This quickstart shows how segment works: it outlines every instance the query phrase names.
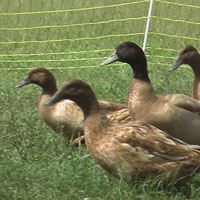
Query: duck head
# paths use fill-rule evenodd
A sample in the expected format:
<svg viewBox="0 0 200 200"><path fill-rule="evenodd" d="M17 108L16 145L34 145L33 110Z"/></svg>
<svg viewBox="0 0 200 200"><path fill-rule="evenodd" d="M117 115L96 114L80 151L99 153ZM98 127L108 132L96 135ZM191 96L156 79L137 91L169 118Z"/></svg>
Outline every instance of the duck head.
<svg viewBox="0 0 200 200"><path fill-rule="evenodd" d="M55 90L52 92L56 92L54 91L57 90L56 85L56 81L53 75L50 71L46 69L41 67L31 69L28 73L28 76L21 82L17 85L14 87L19 88L32 83L38 85L44 89L48 89Z"/></svg>
<svg viewBox="0 0 200 200"><path fill-rule="evenodd" d="M132 68L134 72L134 78L138 78L145 79L149 80L148 76L147 67L147 62L145 54L143 50L136 44L132 42L123 42L116 47L115 51L111 54L109 58L102 62L100 65L101 66L107 65L113 63L117 61L123 62L129 64Z"/></svg>
<svg viewBox="0 0 200 200"><path fill-rule="evenodd" d="M95 95L91 87L86 83L80 80L70 80L66 82L65 82L59 90L48 100L45 103L46 106L50 106L64 99L68 99L73 101L79 106L80 106L85 116L88 116L91 111L97 109L99 109L99 106Z"/></svg>
<svg viewBox="0 0 200 200"><path fill-rule="evenodd" d="M169 70L170 71L175 71L179 66L183 64L187 64L191 66L192 68L193 64L199 56L199 54L196 48L190 45L185 45L187 46L182 47L179 52L172 66Z"/></svg>

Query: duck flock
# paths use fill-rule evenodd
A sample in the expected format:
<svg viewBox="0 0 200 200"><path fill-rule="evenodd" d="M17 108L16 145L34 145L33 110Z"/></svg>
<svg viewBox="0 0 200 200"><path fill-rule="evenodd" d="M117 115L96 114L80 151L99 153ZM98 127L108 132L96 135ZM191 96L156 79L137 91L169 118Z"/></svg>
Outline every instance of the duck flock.
<svg viewBox="0 0 200 200"><path fill-rule="evenodd" d="M131 86L128 102L128 106L122 104L106 101L98 100L90 85L81 80L68 80L58 90L54 75L47 69L39 67L30 70L27 77L15 87L19 88L32 83L38 85L42 88L42 92L39 104L39 111L45 123L49 125L55 132L62 132L63 136L69 140L73 140L74 144L85 142L91 154L98 164L108 172L119 178L129 181L143 180L149 176L156 176L164 178L166 184L175 181L183 184L189 179L200 172L200 100L200 72L198 68L200 61L200 56L196 48L188 45L181 48L173 65L169 71L173 71L183 64L190 65L194 73L194 83L192 91L192 98L182 94L167 94L163 95L156 93L151 83L148 73L146 56L141 48L136 44L132 42L123 42L117 46L115 50L109 58L100 64L101 66L108 65L117 61L129 64L133 71L133 79Z"/></svg>

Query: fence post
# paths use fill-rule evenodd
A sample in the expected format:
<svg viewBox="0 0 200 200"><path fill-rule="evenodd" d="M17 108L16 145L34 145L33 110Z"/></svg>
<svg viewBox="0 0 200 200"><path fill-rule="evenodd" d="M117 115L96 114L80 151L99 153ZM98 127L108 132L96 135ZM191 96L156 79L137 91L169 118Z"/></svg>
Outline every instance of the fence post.
<svg viewBox="0 0 200 200"><path fill-rule="evenodd" d="M153 1L155 0L150 0L150 3L149 8L147 21L146 26L144 38L143 47L143 51L147 50L146 49L146 46L148 34L150 22L151 14L153 5Z"/></svg>

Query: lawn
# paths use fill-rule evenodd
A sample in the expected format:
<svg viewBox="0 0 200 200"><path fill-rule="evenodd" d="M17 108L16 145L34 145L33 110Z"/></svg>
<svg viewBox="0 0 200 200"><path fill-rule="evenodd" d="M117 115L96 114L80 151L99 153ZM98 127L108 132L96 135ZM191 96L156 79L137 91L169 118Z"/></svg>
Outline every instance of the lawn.
<svg viewBox="0 0 200 200"><path fill-rule="evenodd" d="M0 195L0 199L40 199L94 200L157 199L169 200L174 199L190 199L195 200L199 199L200 193L199 186L200 176L196 177L179 190L172 186L164 189L159 189L157 183L152 177L137 185L130 185L116 179L107 173L93 160L85 146L74 148L60 135L53 132L40 118L37 106L41 89L35 85L30 85L16 90L14 86L24 79L29 69L38 66L49 68L55 74L58 85L62 84L65 80L75 78L82 79L91 85L99 99L107 100L126 104L133 75L131 69L125 64L119 63L106 67L98 67L102 60L109 55L119 42L128 41L133 41L142 46L148 8L148 2L140 0L135 1L127 0L77 1L47 0L25 1L18 0L10 1L0 0L1 5L0 10L1 14L0 21L0 95ZM167 71L179 48L185 44L194 44L198 49L199 39L199 14L200 2L189 0L163 1L154 2L152 22L150 26L150 34L147 42L149 73L155 90L160 93L182 93L190 96L193 79L192 71L188 67L184 67L172 74ZM169 3L189 4L197 7L177 5Z"/></svg>

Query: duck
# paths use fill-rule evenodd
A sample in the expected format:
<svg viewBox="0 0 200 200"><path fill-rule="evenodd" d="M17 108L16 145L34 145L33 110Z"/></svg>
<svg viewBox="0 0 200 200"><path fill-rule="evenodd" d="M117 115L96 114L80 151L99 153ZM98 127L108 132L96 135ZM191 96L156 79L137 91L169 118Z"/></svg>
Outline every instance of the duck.
<svg viewBox="0 0 200 200"><path fill-rule="evenodd" d="M199 100L200 100L200 55L198 51L194 46L190 45L185 45L180 49L176 58L172 66L169 70L171 72L176 70L177 68L183 64L187 64L188 65L192 68L194 75L194 80L192 92L192 98Z"/></svg>
<svg viewBox="0 0 200 200"><path fill-rule="evenodd" d="M147 62L146 57L142 49L136 43L130 42L123 42L117 46L114 52L104 61L99 65L104 66L113 63L117 61L123 62L129 64L133 71L133 78L129 95L128 102L129 111L133 121L134 119L142 121L152 125L162 130L172 136L182 140L190 144L200 145L200 118L199 114L200 108L200 101L187 96L183 94L160 94L155 91L149 77L147 66Z"/></svg>
<svg viewBox="0 0 200 200"><path fill-rule="evenodd" d="M54 130L55 132L60 133L67 139L71 141L72 139L74 144L78 144L79 142L84 143L83 120L83 114L79 106L74 102L70 100L64 100L50 107L44 106L44 104L48 99L52 97L57 90L56 80L54 76L48 69L41 67L37 67L30 70L26 78L15 87L20 88L26 85L33 84L40 86L42 88L42 92L39 101L39 112L44 122ZM115 103L106 101L99 101L100 106L104 113L112 120L117 122L122 121L131 120L127 106L119 103Z"/></svg>
<svg viewBox="0 0 200 200"><path fill-rule="evenodd" d="M92 156L101 167L114 176L125 181L137 182L137 180L144 180L150 175L154 176L167 177L165 181L170 183L179 179L190 178L195 174L199 172L198 168L200 164L200 153L198 145L190 145L178 139L173 137L153 126L144 122L135 120L118 123L109 119L101 109L95 94L89 84L81 80L74 79L66 81L60 88L50 99L45 102L45 106L51 106L65 99L73 100L82 109L84 116L84 131L86 144Z"/></svg>

